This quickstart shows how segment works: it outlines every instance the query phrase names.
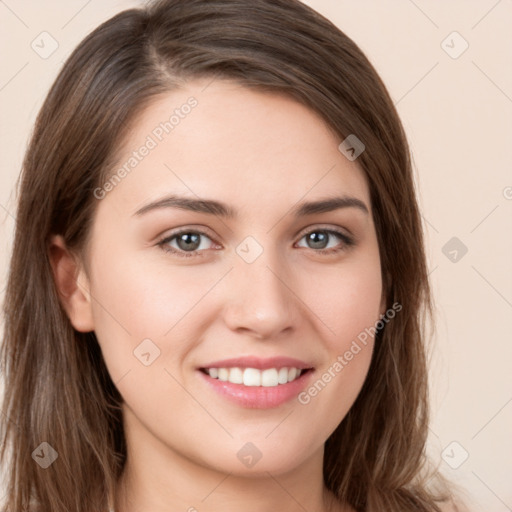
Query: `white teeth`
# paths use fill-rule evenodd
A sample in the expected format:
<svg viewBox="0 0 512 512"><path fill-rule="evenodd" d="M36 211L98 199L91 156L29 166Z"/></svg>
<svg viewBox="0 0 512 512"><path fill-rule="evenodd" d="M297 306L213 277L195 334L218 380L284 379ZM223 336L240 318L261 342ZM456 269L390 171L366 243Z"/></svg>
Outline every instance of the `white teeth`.
<svg viewBox="0 0 512 512"><path fill-rule="evenodd" d="M278 385L278 373L276 369L267 369L262 372L261 373L261 385L265 387L273 387Z"/></svg>
<svg viewBox="0 0 512 512"><path fill-rule="evenodd" d="M237 367L231 368L208 368L207 372L211 378L216 378L221 381L225 381L236 384L242 384L251 387L259 386L268 387L273 387L290 382L296 379L302 374L302 370L293 367L273 368L262 370L251 368L244 369Z"/></svg>
<svg viewBox="0 0 512 512"><path fill-rule="evenodd" d="M229 382L237 384L242 384L244 379L244 373L240 368L234 367L229 370Z"/></svg>
<svg viewBox="0 0 512 512"><path fill-rule="evenodd" d="M246 386L260 386L261 384L261 373L259 370L251 368L247 368L244 370L243 377L243 384Z"/></svg>
<svg viewBox="0 0 512 512"><path fill-rule="evenodd" d="M288 381L288 368L284 367L279 370L278 377L278 383L281 384L286 384Z"/></svg>

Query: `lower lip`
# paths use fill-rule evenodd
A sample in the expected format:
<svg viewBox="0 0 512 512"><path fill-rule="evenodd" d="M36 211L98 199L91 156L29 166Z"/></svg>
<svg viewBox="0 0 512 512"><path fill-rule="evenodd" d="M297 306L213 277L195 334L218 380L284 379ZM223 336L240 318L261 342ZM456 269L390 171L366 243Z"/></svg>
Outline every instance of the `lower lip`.
<svg viewBox="0 0 512 512"><path fill-rule="evenodd" d="M232 402L238 405L246 408L265 409L277 407L293 399L305 388L313 370L309 370L293 381L286 384L279 384L273 387L255 386L247 386L240 384L235 384L217 379L213 378L201 371L199 373L209 386L215 391Z"/></svg>

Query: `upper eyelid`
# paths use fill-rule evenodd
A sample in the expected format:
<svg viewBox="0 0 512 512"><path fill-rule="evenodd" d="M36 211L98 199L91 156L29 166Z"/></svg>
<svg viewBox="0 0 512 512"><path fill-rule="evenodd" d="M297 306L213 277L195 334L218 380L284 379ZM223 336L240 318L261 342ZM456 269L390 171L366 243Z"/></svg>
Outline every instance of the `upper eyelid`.
<svg viewBox="0 0 512 512"><path fill-rule="evenodd" d="M205 236L209 238L216 243L218 243L213 235L210 234L208 229L203 227L198 228L190 227L186 227L182 228L178 228L170 234L163 235L165 236L158 237L158 243L162 243L173 239L181 234L186 233L192 232L200 234Z"/></svg>
<svg viewBox="0 0 512 512"><path fill-rule="evenodd" d="M323 224L314 224L316 225L309 226L300 230L295 236L304 236L310 232L319 231L324 231L333 232L336 234L340 234L339 232L344 235L350 238L354 238L354 235L346 228L339 226L335 227Z"/></svg>

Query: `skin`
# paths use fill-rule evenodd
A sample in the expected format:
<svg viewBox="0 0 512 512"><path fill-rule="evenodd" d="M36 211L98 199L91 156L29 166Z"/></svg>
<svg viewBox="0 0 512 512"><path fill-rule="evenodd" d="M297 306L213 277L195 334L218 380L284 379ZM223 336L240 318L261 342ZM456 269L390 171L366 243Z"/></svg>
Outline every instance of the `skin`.
<svg viewBox="0 0 512 512"><path fill-rule="evenodd" d="M56 282L72 324L78 331L95 331L109 372L124 400L123 408L128 450L127 466L119 485L116 511L210 511L351 510L332 501L321 479L324 443L352 406L366 378L373 346L373 339L306 406L294 399L273 409L249 409L229 402L207 386L196 369L212 361L244 355L296 357L313 365L310 384L320 378L366 327L374 326L385 310L379 253L367 182L363 171L337 149L341 141L314 112L286 96L249 89L233 82L218 80L212 83L197 80L158 98L137 118L116 162L120 167L170 113L194 95L199 104L112 190L97 205L90 239L83 259L73 255L59 236L54 237L51 252ZM158 208L136 216L138 209L170 194L221 200L239 213L234 219L173 208ZM289 210L301 203L335 195L358 197L370 212L351 207L295 219ZM206 232L196 256L184 257L167 252L157 243L180 228ZM331 234L327 247L342 247L337 254L322 254L304 235L335 228L355 239L355 245L346 248L344 241ZM144 338L152 340L161 354L147 367L133 354ZM264 251L249 264L235 250L250 235ZM263 454L251 469L242 464L236 454L249 441ZM175 238L170 247L181 249Z"/></svg>

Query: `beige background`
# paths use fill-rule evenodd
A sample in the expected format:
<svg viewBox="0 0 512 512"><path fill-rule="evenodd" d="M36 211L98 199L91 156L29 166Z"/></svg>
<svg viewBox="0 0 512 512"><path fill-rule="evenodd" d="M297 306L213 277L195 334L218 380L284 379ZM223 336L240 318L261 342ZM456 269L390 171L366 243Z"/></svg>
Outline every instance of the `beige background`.
<svg viewBox="0 0 512 512"><path fill-rule="evenodd" d="M433 416L429 449L445 474L466 488L474 511L497 512L512 511L512 381L511 376L512 348L510 326L512 315L512 97L512 0L449 1L405 0L384 1L308 0L308 4L323 13L354 39L372 61L388 87L404 123L413 153L426 232L429 263L437 307L437 329L431 367ZM1 146L0 199L0 292L3 296L15 217L14 187L27 141L36 114L64 59L86 34L103 21L123 9L140 4L135 1L72 0L68 1L0 0L0 44L2 52L0 71ZM45 30L58 42L58 49L45 60L30 45ZM468 250L461 258L462 243Z"/></svg>

